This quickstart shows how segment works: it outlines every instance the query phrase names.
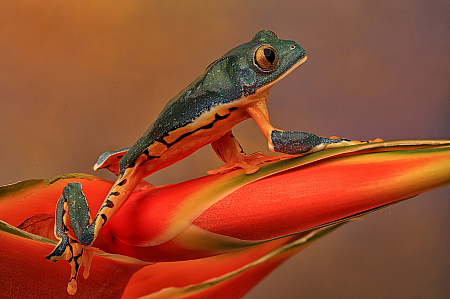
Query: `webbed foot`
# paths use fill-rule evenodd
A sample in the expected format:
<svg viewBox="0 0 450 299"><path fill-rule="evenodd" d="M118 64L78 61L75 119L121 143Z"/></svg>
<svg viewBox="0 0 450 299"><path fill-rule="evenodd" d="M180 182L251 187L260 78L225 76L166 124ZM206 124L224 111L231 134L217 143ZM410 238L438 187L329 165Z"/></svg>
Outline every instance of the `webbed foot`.
<svg viewBox="0 0 450 299"><path fill-rule="evenodd" d="M77 290L77 278L79 270L83 265L84 267L83 276L86 280L88 277L92 259L94 254L95 250L89 246L83 246L75 240L68 237L65 237L60 241L55 249L48 255L45 257L51 262L56 262L60 260L64 260L68 261L71 268L71 273L67 288L67 292L71 295L75 294Z"/></svg>
<svg viewBox="0 0 450 299"><path fill-rule="evenodd" d="M286 131L272 130L270 137L273 151L294 155L309 153L320 151L325 149L341 147L365 143L382 142L383 140L378 138L372 141L361 141L351 140L334 136L327 138L318 136L310 133L293 131Z"/></svg>

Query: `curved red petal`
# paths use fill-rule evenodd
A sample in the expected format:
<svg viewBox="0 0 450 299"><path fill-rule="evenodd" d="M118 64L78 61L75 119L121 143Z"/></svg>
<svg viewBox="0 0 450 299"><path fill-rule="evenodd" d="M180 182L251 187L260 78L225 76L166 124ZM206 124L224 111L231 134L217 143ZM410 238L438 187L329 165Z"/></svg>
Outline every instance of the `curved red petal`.
<svg viewBox="0 0 450 299"><path fill-rule="evenodd" d="M61 195L64 188L69 182L78 182L82 183L84 192L88 198L91 210L97 211L110 188L112 183L103 179L94 176L79 174L64 175L51 180L29 180L6 186L0 187L0 219L14 226L17 226L27 219L38 214L50 214L54 215L56 204Z"/></svg>
<svg viewBox="0 0 450 299"><path fill-rule="evenodd" d="M334 158L289 170L249 184L237 190L212 206L198 217L193 223L206 230L220 234L246 240L265 240L302 231L404 199L445 185L450 184L450 151L436 151L431 148L408 153L404 151L375 153L363 155L351 155Z"/></svg>
<svg viewBox="0 0 450 299"><path fill-rule="evenodd" d="M67 263L50 263L44 257L52 250L54 246L25 238L0 230L0 298L67 298L67 283L70 271ZM94 293L100 298L119 298L133 274L144 266L140 263L133 263L114 260L99 256L95 256L92 263L89 279L78 278L79 287L76 296L70 298L91 298Z"/></svg>

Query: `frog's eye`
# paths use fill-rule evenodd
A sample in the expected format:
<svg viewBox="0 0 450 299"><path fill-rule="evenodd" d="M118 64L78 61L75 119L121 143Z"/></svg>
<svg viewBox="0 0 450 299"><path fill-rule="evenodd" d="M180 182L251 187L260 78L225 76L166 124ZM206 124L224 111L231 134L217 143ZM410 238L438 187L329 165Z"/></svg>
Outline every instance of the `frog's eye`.
<svg viewBox="0 0 450 299"><path fill-rule="evenodd" d="M277 63L278 61L278 55L274 48L269 45L263 45L256 50L254 60L255 60L255 64L260 67L263 71L267 71L273 69Z"/></svg>

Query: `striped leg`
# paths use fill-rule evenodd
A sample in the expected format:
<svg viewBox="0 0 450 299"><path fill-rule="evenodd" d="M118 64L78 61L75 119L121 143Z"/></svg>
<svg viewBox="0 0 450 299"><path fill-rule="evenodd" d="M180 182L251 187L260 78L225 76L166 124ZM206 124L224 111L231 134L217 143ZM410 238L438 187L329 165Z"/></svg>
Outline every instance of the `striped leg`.
<svg viewBox="0 0 450 299"><path fill-rule="evenodd" d="M54 250L46 257L49 261L54 262L61 260L67 260L71 267L71 277L68 286L68 292L72 295L76 293L77 285L77 276L79 268L84 264L84 277L87 278L94 251L90 246L93 244L100 230L114 215L126 201L130 196L135 188L142 179L142 174L133 167L126 168L112 187L97 214L91 223L88 204L80 183L70 183L64 188L63 193L57 204L55 216L55 235L60 241Z"/></svg>
<svg viewBox="0 0 450 299"><path fill-rule="evenodd" d="M90 219L89 209L84 195L80 183L69 183L64 189L62 194L57 204L55 216L55 235L60 241L56 247L46 258L53 263L63 259L68 261L71 267L71 276L68 285L67 290L69 294L74 295L77 289L77 277L80 267L84 265L84 278L88 278L91 261L93 256L94 250L89 247L85 247L72 237L70 235L69 225L73 228L73 232L78 236L80 228L88 226ZM76 215L76 217L70 217L69 214ZM87 232L86 235L92 234Z"/></svg>

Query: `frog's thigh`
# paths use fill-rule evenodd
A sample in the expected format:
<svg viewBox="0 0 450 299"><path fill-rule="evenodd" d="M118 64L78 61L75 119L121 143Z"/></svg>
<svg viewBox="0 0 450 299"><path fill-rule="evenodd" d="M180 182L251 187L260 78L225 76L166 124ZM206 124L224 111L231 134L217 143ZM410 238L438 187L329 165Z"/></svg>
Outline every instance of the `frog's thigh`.
<svg viewBox="0 0 450 299"><path fill-rule="evenodd" d="M63 194L67 203L67 211L68 209L70 227L73 232L78 240L82 245L89 245L93 242L94 236L94 228L88 224L90 224L90 216L89 207L85 196L82 189L82 185L79 183L70 183L64 188Z"/></svg>

